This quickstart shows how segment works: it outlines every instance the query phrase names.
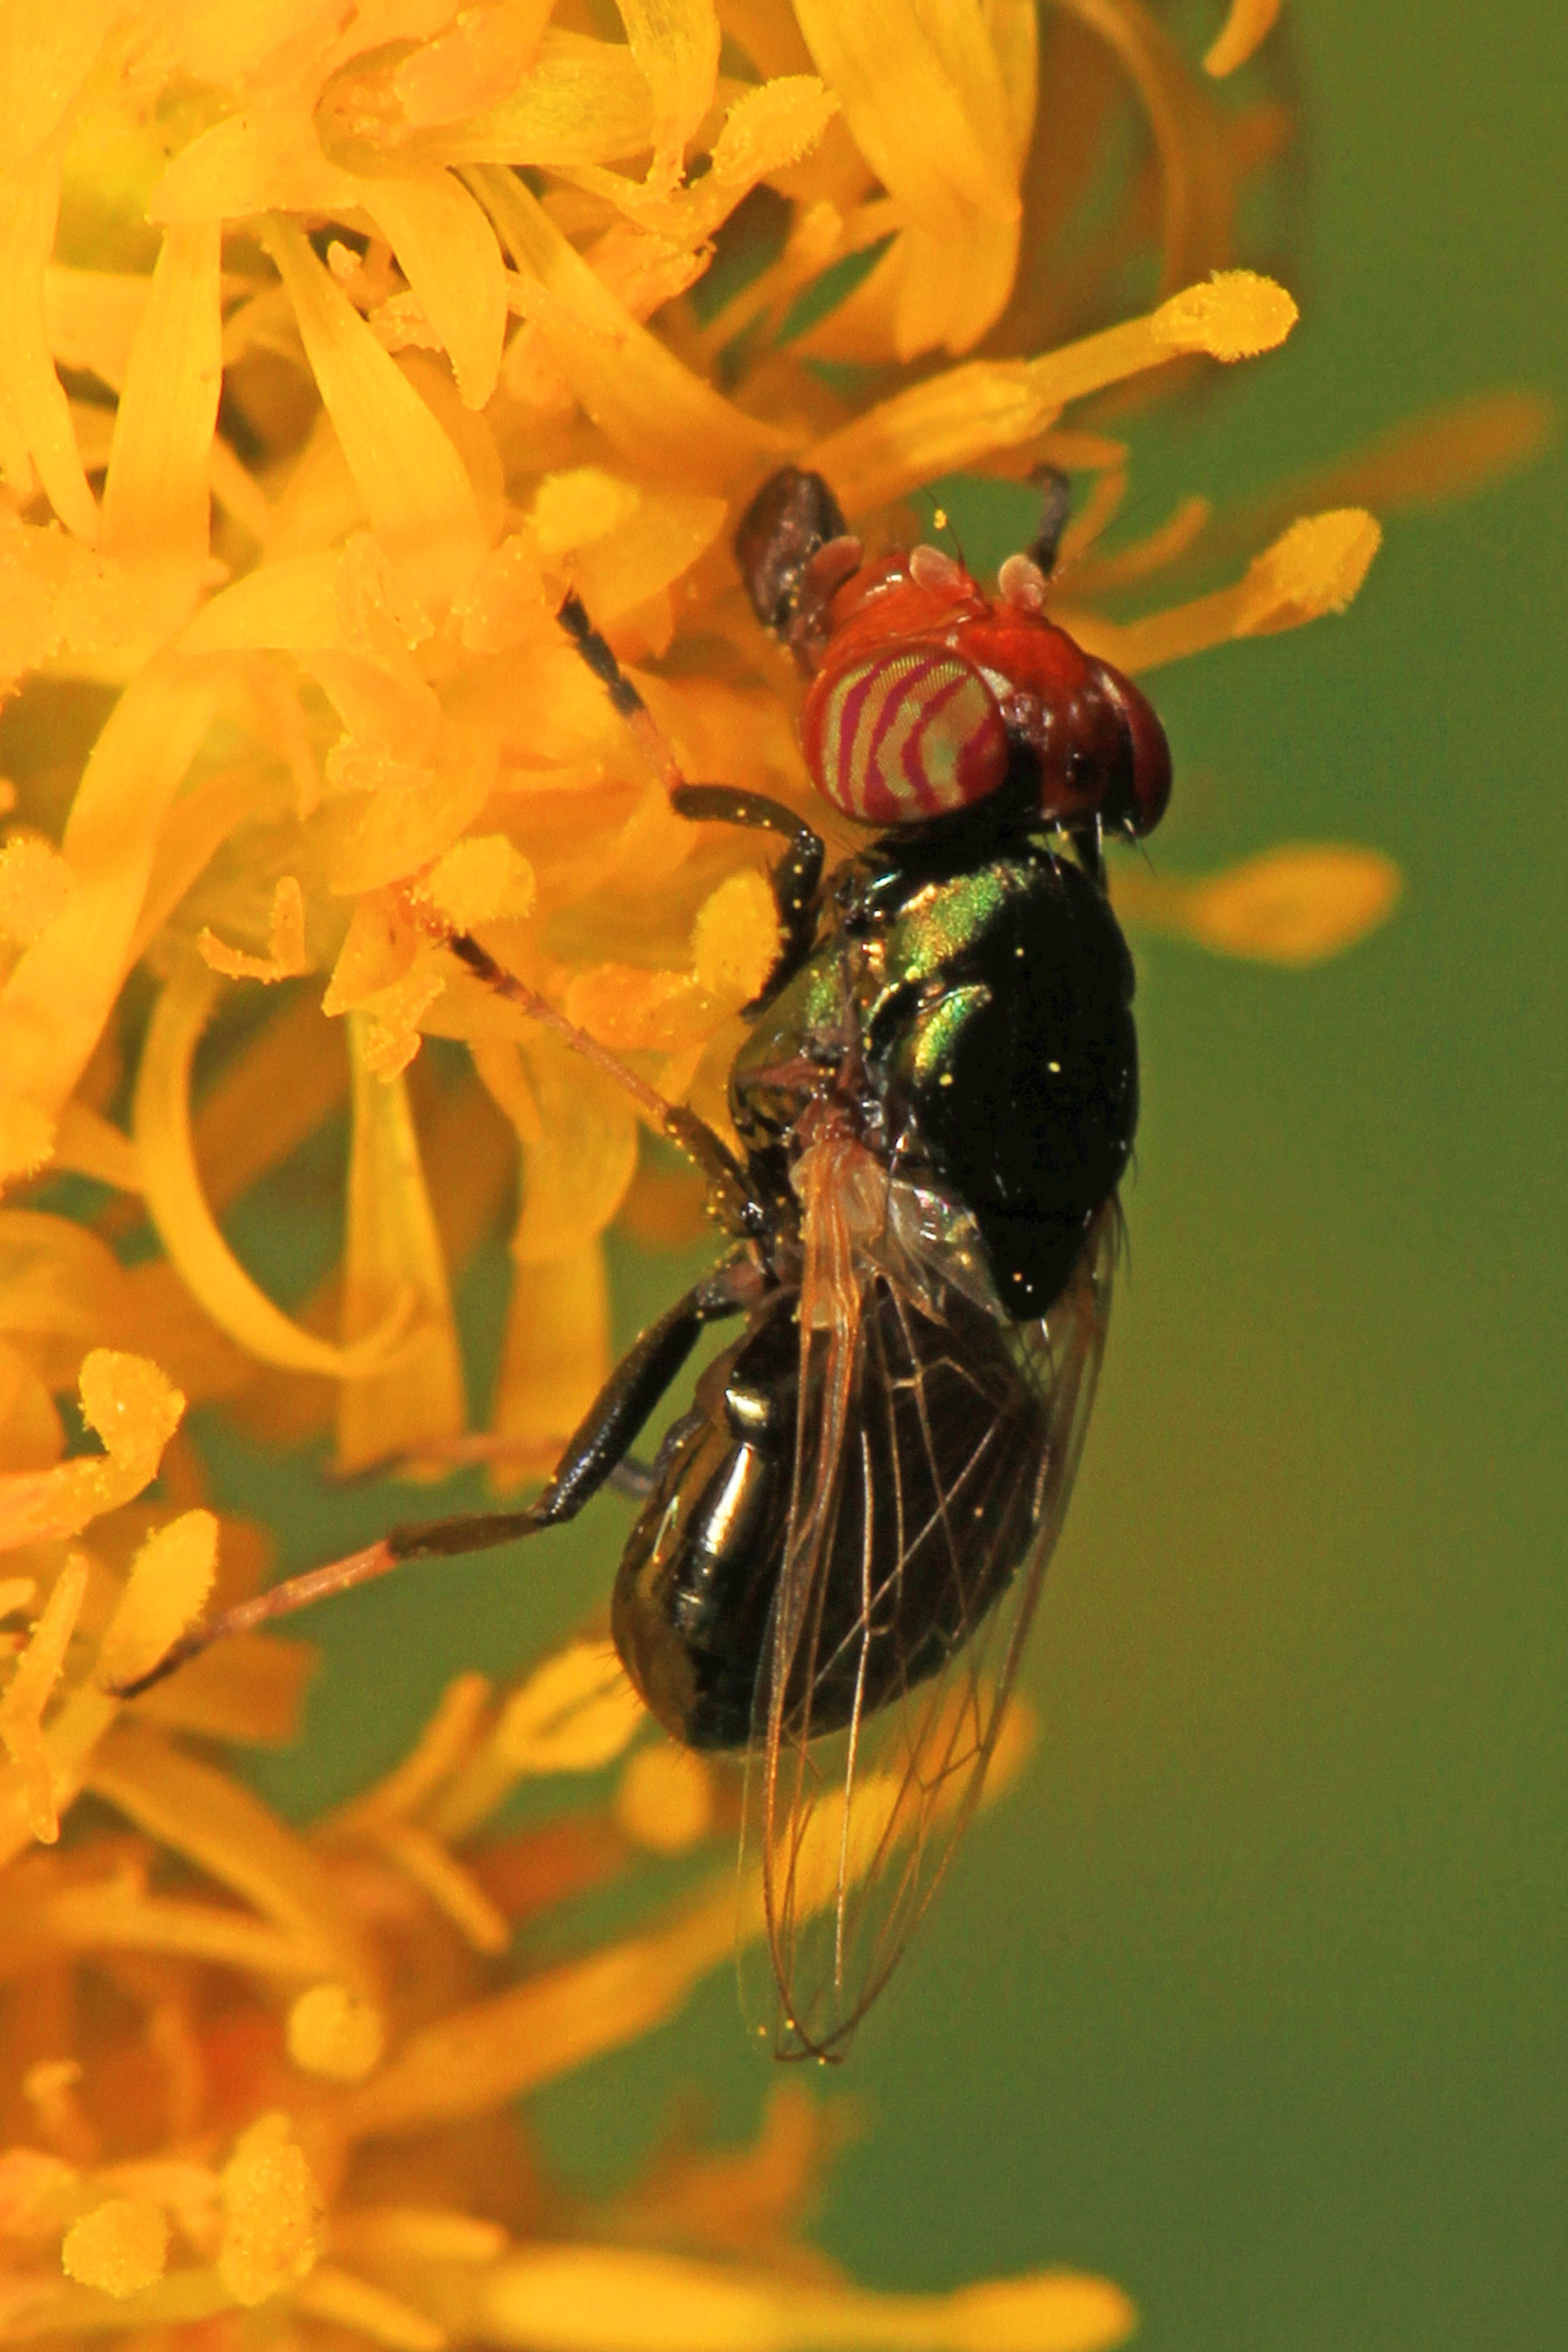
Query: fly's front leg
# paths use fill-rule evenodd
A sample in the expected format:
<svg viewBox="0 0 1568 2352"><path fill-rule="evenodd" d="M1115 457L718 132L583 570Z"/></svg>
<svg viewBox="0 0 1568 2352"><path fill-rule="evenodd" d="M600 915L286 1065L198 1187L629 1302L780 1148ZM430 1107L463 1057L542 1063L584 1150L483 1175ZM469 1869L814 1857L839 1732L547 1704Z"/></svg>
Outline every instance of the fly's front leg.
<svg viewBox="0 0 1568 2352"><path fill-rule="evenodd" d="M720 785L682 783L673 791L670 803L678 814L694 822L715 822L771 832L784 837L791 845L769 876L780 929L780 950L760 993L742 1010L749 1015L765 1007L799 969L814 944L825 846L822 837L785 804L761 794Z"/></svg>
<svg viewBox="0 0 1568 2352"><path fill-rule="evenodd" d="M638 1339L617 1368L573 1438L542 1493L525 1507L507 1512L460 1516L402 1526L359 1552L281 1582L182 1636L151 1671L117 1688L116 1696L133 1698L220 1639L259 1628L320 1601L378 1578L408 1560L470 1554L570 1520L610 1477L681 1369L706 1325L748 1311L765 1288L765 1279L748 1255L736 1255L700 1283Z"/></svg>
<svg viewBox="0 0 1568 2352"><path fill-rule="evenodd" d="M749 1013L761 1009L797 970L812 945L825 846L821 837L788 807L763 795L715 784L691 784L685 781L674 753L639 693L575 593L569 593L557 612L557 621L661 775L676 812L696 822L718 822L770 831L783 836L791 845L770 877L782 935L779 954L760 995L742 1010ZM831 504L831 494L817 477L800 477L800 483L815 484Z"/></svg>

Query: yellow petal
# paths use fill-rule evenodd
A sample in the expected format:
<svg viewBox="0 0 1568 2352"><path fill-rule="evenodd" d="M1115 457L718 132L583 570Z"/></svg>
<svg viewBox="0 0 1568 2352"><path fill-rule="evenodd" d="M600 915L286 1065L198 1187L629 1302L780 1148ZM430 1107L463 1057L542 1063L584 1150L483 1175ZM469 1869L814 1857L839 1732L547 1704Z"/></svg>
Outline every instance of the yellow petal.
<svg viewBox="0 0 1568 2352"><path fill-rule="evenodd" d="M649 87L626 43L603 41L552 26L544 35L535 62L505 100L458 123L443 125L430 135L443 160L477 164L568 166L603 163L645 151L651 142L653 110Z"/></svg>
<svg viewBox="0 0 1568 2352"><path fill-rule="evenodd" d="M1005 222L1018 216L1019 200L1011 142L994 139L994 125L1007 113L997 62L976 7L926 8L914 0L862 0L851 10L832 0L797 0L796 15L819 73L841 100L851 135L882 183L936 238L962 235L972 209Z"/></svg>
<svg viewBox="0 0 1568 2352"><path fill-rule="evenodd" d="M240 1896L291 1937L301 1966L370 1998L375 1990L374 1971L328 1864L266 1805L226 1773L175 1748L147 1726L122 1711L110 1732L101 1739L89 1767L89 1785L140 1827Z"/></svg>
<svg viewBox="0 0 1568 2352"><path fill-rule="evenodd" d="M412 290L449 357L460 395L468 409L482 409L495 387L508 314L504 274L494 232L472 197L449 173L431 170L393 177L366 177L362 184L362 202L393 247Z"/></svg>
<svg viewBox="0 0 1568 2352"><path fill-rule="evenodd" d="M635 516L575 555L571 569L576 589L596 622L605 627L681 577L719 538L727 518L727 505L721 498L655 492L640 500Z"/></svg>
<svg viewBox="0 0 1568 2352"><path fill-rule="evenodd" d="M0 1103L19 1098L52 1122L71 1092L95 1045L119 990L150 869L156 831L205 731L213 706L213 688L158 666L143 673L121 697L90 755L65 828L62 848L80 884L65 910L23 954L0 993ZM21 1149L0 1124L0 1176L15 1163Z"/></svg>
<svg viewBox="0 0 1568 2352"><path fill-rule="evenodd" d="M538 50L554 0L497 0L488 9L463 12L449 29L411 50L394 73L392 84L410 126L449 122L500 100L521 81Z"/></svg>
<svg viewBox="0 0 1568 2352"><path fill-rule="evenodd" d="M340 1349L307 1331L282 1313L243 1270L221 1234L203 1192L192 1146L189 1096L192 1059L216 993L216 978L195 962L184 967L160 995L144 1045L135 1093L133 1124L144 1176L147 1210L169 1255L190 1291L209 1315L249 1353L288 1370L319 1372L338 1380L361 1377L387 1360L406 1321L407 1302L396 1307L379 1330Z"/></svg>
<svg viewBox="0 0 1568 2352"><path fill-rule="evenodd" d="M375 2069L384 2047L384 2028L380 2011L339 1983L323 1983L305 1990L289 2008L286 2024L286 2040L290 2058L302 2071L324 2080L342 2082L360 2081Z"/></svg>
<svg viewBox="0 0 1568 2352"><path fill-rule="evenodd" d="M289 295L318 387L376 535L425 601L441 610L464 585L483 551L483 534L471 485L458 452L427 406L321 266L298 228L275 218L265 239Z"/></svg>
<svg viewBox="0 0 1568 2352"><path fill-rule="evenodd" d="M288 2117L272 2113L258 2119L242 2134L222 2175L223 2224L216 2265L219 2277L237 2304L246 2308L257 2306L308 2276L319 2256L324 2235L325 2213L321 2192L301 2149L290 2137Z"/></svg>
<svg viewBox="0 0 1568 2352"><path fill-rule="evenodd" d="M150 299L136 332L117 415L104 495L102 538L105 552L140 569L169 575L152 593L170 598L170 614L194 599L208 550L210 501L206 473L222 383L219 226L216 221L178 225L168 229L152 282Z"/></svg>
<svg viewBox="0 0 1568 2352"><path fill-rule="evenodd" d="M520 1264L538 1264L563 1257L593 1242L611 1222L631 1181L637 1159L637 1114L625 1090L552 1038L539 1034L528 1044L526 1087L521 1084L516 1046L490 1040L474 1046L475 1066L502 1110L517 1126L523 1154L523 1201L511 1248Z"/></svg>
<svg viewBox="0 0 1568 2352"><path fill-rule="evenodd" d="M68 2277L118 2297L132 2295L163 2275L170 2236L169 2221L160 2206L144 2199L115 2199L103 2203L74 2224L66 2234L61 2250L61 2265Z"/></svg>
<svg viewBox="0 0 1568 2352"><path fill-rule="evenodd" d="M1263 42L1279 15L1280 0L1232 0L1226 23L1204 57L1205 70L1215 79L1227 76L1244 63Z"/></svg>
<svg viewBox="0 0 1568 2352"><path fill-rule="evenodd" d="M331 215L353 208L359 199L357 180L324 156L303 90L290 81L258 91L252 105L228 116L190 142L174 159L147 199L150 220L173 223L262 215L273 207ZM274 38L287 38L280 24Z"/></svg>
<svg viewBox="0 0 1568 2352"><path fill-rule="evenodd" d="M584 1959L543 1971L496 1996L470 2004L413 2033L372 2081L344 2094L335 2114L342 2127L354 2136L400 2130L447 2118L495 2112L514 2097L646 2032L678 2006L703 1974L732 1955L735 1933L735 1893L727 1874L725 1883L653 1931L626 1939Z"/></svg>
<svg viewBox="0 0 1568 2352"><path fill-rule="evenodd" d="M12 171L54 131L92 68L106 32L120 12L116 0L63 0L56 6L17 9L6 22L4 44L0 46L0 168Z"/></svg>
<svg viewBox="0 0 1568 2352"><path fill-rule="evenodd" d="M448 2341L444 2330L421 2313L383 2289L331 2265L319 2264L300 2286L294 2298L295 2307L312 2317L389 2348L389 2352L437 2352Z"/></svg>
<svg viewBox="0 0 1568 2352"><path fill-rule="evenodd" d="M1249 566L1242 580L1229 587L1128 625L1111 624L1096 615L1061 611L1058 617L1087 649L1131 671L1141 671L1195 654L1234 638L1280 632L1345 609L1360 589L1381 542L1381 528L1373 517L1356 508L1300 519Z"/></svg>
<svg viewBox="0 0 1568 2352"><path fill-rule="evenodd" d="M141 1191L140 1163L133 1145L115 1125L74 1099L63 1106L54 1137L52 1163L62 1171L80 1173L116 1189L133 1194Z"/></svg>
<svg viewBox="0 0 1568 2352"><path fill-rule="evenodd" d="M1393 861L1375 851L1347 844L1281 845L1202 880L1127 872L1117 877L1117 906L1129 920L1183 936L1217 953L1296 968L1310 966L1350 949L1390 918L1403 892L1403 877Z"/></svg>
<svg viewBox="0 0 1568 2352"><path fill-rule="evenodd" d="M376 1829L374 1843L425 1893L475 1951L492 1956L504 1952L511 1941L511 1924L458 1859L431 1832L408 1822L387 1822Z"/></svg>
<svg viewBox="0 0 1568 2352"><path fill-rule="evenodd" d="M460 1432L466 1418L463 1376L445 1261L425 1181L418 1141L403 1079L375 1077L365 1065L365 1016L349 1015L353 1118L342 1300L343 1342L352 1347L412 1305L411 1334L395 1366L370 1377L345 1380L338 1394L335 1464L345 1474L393 1456L418 1456L421 1445Z"/></svg>
<svg viewBox="0 0 1568 2352"><path fill-rule="evenodd" d="M100 1644L96 1674L106 1688L136 1680L161 1659L178 1636L198 1617L210 1593L216 1575L218 1526L212 1512L194 1509L155 1529L142 1546Z"/></svg>
<svg viewBox="0 0 1568 2352"><path fill-rule="evenodd" d="M538 319L551 351L587 413L617 451L658 476L725 488L764 454L785 446L783 434L745 415L679 361L671 351L632 316L567 240L521 180L489 164L468 175L520 268L550 298Z"/></svg>
<svg viewBox="0 0 1568 2352"><path fill-rule="evenodd" d="M41 1714L56 1687L87 1584L87 1561L77 1554L67 1560L0 1701L0 1736L19 1776L34 1838L51 1844L59 1835L53 1773L41 1736Z"/></svg>
<svg viewBox="0 0 1568 2352"><path fill-rule="evenodd" d="M324 814L318 832L328 858L328 887L334 896L357 897L405 878L441 856L475 819L491 793L498 768L498 746L488 735L451 743L438 767L406 768L395 775L389 761L367 761L349 772L379 778L374 790L344 795Z"/></svg>
<svg viewBox="0 0 1568 2352"><path fill-rule="evenodd" d="M82 1454L46 1471L0 1479L0 1547L75 1534L93 1517L137 1496L156 1474L162 1454L183 1412L185 1400L153 1363L135 1356L99 1348L86 1357L81 1367L80 1392L83 1418L105 1441L104 1455Z"/></svg>
<svg viewBox="0 0 1568 2352"><path fill-rule="evenodd" d="M552 1258L514 1261L506 1327L490 1425L504 1449L490 1466L491 1491L503 1494L552 1469L568 1436L586 1415L610 1372L612 1360L609 1298L602 1244L595 1236Z"/></svg>
<svg viewBox="0 0 1568 2352"><path fill-rule="evenodd" d="M319 1654L310 1643L255 1635L231 1637L189 1661L177 1675L148 1691L135 1702L139 1715L154 1724L211 1738L252 1745L289 1747L298 1738L304 1688L319 1664Z"/></svg>
<svg viewBox="0 0 1568 2352"><path fill-rule="evenodd" d="M152 281L148 275L80 269L52 262L44 272L45 312L50 352L58 363L95 374L117 394L123 385L137 330L149 300Z"/></svg>
<svg viewBox="0 0 1568 2352"><path fill-rule="evenodd" d="M713 0L616 0L633 56L648 84L653 104L653 156L649 170L650 183L673 186L681 174L685 147L711 102L718 73L721 40L720 24Z"/></svg>
<svg viewBox="0 0 1568 2352"><path fill-rule="evenodd" d="M233 1906L147 1895L132 1874L121 1874L109 1881L59 1889L19 1919L19 1927L37 1924L40 1934L69 1951L116 1948L172 1956L290 1980L316 1973L310 1956L295 1939Z"/></svg>
<svg viewBox="0 0 1568 2352"><path fill-rule="evenodd" d="M54 368L46 325L44 273L54 242L59 197L63 134L48 138L12 175L0 204L0 412L33 465L56 512L68 528L89 541L97 536L99 514L85 477L66 394ZM3 86L13 88L16 53L7 44ZM0 111L0 141L9 142L13 117ZM81 21L79 9L64 11L74 31ZM35 89L21 100L24 110L40 95ZM18 30L34 12L25 11L18 20ZM12 485L26 496L26 482Z"/></svg>
<svg viewBox="0 0 1568 2352"><path fill-rule="evenodd" d="M1106 2281L1059 2271L984 2284L949 2295L889 2295L671 2254L616 2247L541 2244L517 2249L483 2277L473 2331L495 2343L530 2347L530 2352L829 2352L830 2347L855 2347L860 2352L1099 2352L1125 2339L1137 2322L1128 2299Z"/></svg>

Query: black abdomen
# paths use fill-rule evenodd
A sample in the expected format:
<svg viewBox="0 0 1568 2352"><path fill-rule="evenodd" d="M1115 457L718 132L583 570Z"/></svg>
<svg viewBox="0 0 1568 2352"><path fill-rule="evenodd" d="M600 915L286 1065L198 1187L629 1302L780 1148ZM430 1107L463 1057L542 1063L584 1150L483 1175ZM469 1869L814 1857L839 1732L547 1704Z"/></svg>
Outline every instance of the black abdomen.
<svg viewBox="0 0 1568 2352"><path fill-rule="evenodd" d="M1035 1496L1016 1471L1019 1458L1043 1458L1047 1438L1040 1398L1003 1324L987 1309L950 1292L939 1323L878 1278L867 1288L853 1394L824 1542L828 1556L810 1580L812 1620L800 1627L785 1700L785 1729L813 1737L845 1727L858 1706L868 1715L933 1673L969 1636L1014 1577L1034 1532ZM670 1433L656 1486L629 1539L616 1586L612 1620L617 1649L653 1712L679 1740L700 1748L744 1748L750 1741L784 1552L796 1438L798 1333L792 1294L780 1294L700 1383L698 1408ZM823 1405L819 1370L806 1398L808 1465Z"/></svg>

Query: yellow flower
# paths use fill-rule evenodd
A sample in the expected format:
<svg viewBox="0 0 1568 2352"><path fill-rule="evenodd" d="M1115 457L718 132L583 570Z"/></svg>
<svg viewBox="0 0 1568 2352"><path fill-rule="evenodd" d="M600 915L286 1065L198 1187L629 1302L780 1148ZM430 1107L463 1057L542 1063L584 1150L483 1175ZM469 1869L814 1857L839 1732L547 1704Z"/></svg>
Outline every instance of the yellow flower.
<svg viewBox="0 0 1568 2352"><path fill-rule="evenodd" d="M610 1946L510 1980L503 1964L518 1922L627 1874L639 1852L696 1853L730 1829L723 1796L700 1759L662 1743L625 1754L643 1718L611 1651L580 1642L508 1693L470 1674L453 1682L414 1751L377 1786L300 1832L179 1737L286 1737L302 1680L300 1645L252 1637L215 1652L143 1701L123 1706L106 1688L158 1651L205 1595L217 1523L193 1510L135 1540L145 1517L119 1496L155 1472L183 1402L140 1359L97 1356L84 1369L83 1403L108 1440L108 1462L61 1465L37 1478L20 1556L40 1570L65 1554L0 1707L14 1773L0 1793L0 1975L15 1994L0 2010L0 2070L20 2133L0 2154L0 2342L176 2328L255 2311L268 2340L323 2324L396 2352L432 2352L452 2339L572 2348L917 2344L1089 2352L1126 2336L1133 2315L1119 2290L1094 2278L1053 2271L922 2298L861 2293L793 2242L795 2226L835 2137L834 2122L800 2092L780 2094L757 2148L669 2159L602 2216L598 2238L546 2221L520 2095L656 2025L734 1945L734 1881L725 1860L676 1904ZM616 1787L540 1828L497 1832L496 1814L521 1782L611 1769ZM124 1823L54 1844L58 1812L85 1790ZM30 1579L0 1587L6 1615L28 1604Z"/></svg>
<svg viewBox="0 0 1568 2352"><path fill-rule="evenodd" d="M546 1466L608 1367L604 1233L685 1238L696 1186L640 1152L636 1108L457 966L440 940L461 926L658 1086L721 1124L725 1071L773 940L754 848L679 823L645 737L622 723L553 618L573 588L629 669L685 772L806 802L784 667L758 644L726 551L735 505L785 456L824 469L852 518L896 532L885 510L942 474L1068 467L1090 485L1067 538L1063 618L1085 645L1135 670L1344 609L1378 545L1369 511L1511 462L1542 430L1530 404L1485 403L1390 445L1275 512L1226 517L1191 500L1139 545L1100 551L1128 477L1107 396L1272 350L1297 315L1283 289L1235 265L1237 196L1280 141L1279 110L1218 88L1268 34L1276 0L1235 0L1200 73L1134 0L620 0L620 16L544 1L60 1L12 9L0 55L0 678L6 690L0 950L0 1595L14 1669L0 1703L0 1969L54 1989L13 2009L5 2055L31 2120L0 2167L0 2337L205 2322L257 2306L284 2334L321 2324L414 2351L460 2336L525 2345L1109 2344L1131 2324L1113 2288L1058 2275L899 2300L861 2294L780 2249L821 2150L821 2127L781 2102L764 2151L674 2168L592 2246L541 2240L516 2095L653 2023L731 1943L732 1885L591 1957L508 1986L500 1962L516 1916L618 1871L637 1842L700 1845L715 1801L699 1768L650 1748L567 1833L491 1839L486 1825L521 1777L609 1766L637 1727L621 1684L584 1645L505 1697L464 1678L400 1771L332 1820L291 1830L188 1742L285 1737L309 1662L299 1643L242 1638L128 1707L113 1698L205 1606L241 1598L265 1566L260 1532L214 1515L181 1420L187 1397L286 1443L331 1431L342 1472L393 1459L436 1473L477 1450L511 1484ZM1223 877L1120 883L1123 911L1224 951L1307 962L1359 937L1393 905L1398 876L1369 850L1279 848ZM223 1215L346 1104L352 1138L339 1269L303 1301L279 1305L235 1256ZM452 1305L454 1275L510 1215L513 1286L489 1430L471 1433ZM1110 210L1083 217L1121 142L1123 100L1148 131ZM57 1844L61 1814L87 1790L117 1823ZM425 1038L462 1041L463 1076L430 1083ZM70 1454L58 1401L74 1396L103 1451ZM195 1099L192 1068L209 1028L223 1046ZM1181 600L1130 613L1164 574Z"/></svg>

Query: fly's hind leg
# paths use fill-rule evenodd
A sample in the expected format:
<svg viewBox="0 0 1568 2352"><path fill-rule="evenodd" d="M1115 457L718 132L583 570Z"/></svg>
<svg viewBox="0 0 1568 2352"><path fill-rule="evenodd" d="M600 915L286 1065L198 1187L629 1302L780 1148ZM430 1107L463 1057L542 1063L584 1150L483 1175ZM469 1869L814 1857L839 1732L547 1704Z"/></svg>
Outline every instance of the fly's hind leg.
<svg viewBox="0 0 1568 2352"><path fill-rule="evenodd" d="M409 1560L472 1554L571 1520L612 1476L683 1366L706 1325L748 1311L763 1291L764 1279L747 1255L736 1255L697 1285L640 1338L622 1360L571 1441L541 1496L519 1510L453 1517L397 1527L369 1548L275 1585L182 1636L152 1670L117 1689L119 1697L135 1697L216 1642L267 1625L321 1600L378 1578Z"/></svg>

